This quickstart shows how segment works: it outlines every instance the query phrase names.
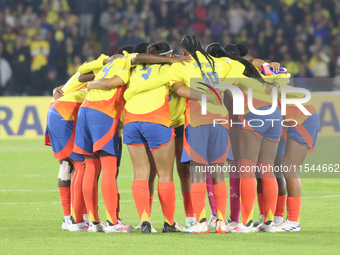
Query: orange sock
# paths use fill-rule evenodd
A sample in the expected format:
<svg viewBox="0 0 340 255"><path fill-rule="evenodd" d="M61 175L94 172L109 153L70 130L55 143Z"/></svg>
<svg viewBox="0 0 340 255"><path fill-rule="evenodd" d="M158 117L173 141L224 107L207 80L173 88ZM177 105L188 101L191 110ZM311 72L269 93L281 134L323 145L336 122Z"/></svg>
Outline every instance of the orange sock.
<svg viewBox="0 0 340 255"><path fill-rule="evenodd" d="M86 163L86 167L84 176L83 181L83 193L86 206L89 217L90 222L100 222L100 220L98 216L98 193L97 189L98 175L100 171L100 159L98 158L90 158L92 159L87 158L86 160L85 158Z"/></svg>
<svg viewBox="0 0 340 255"><path fill-rule="evenodd" d="M86 206L84 206L83 214L88 214L87 211Z"/></svg>
<svg viewBox="0 0 340 255"><path fill-rule="evenodd" d="M227 190L226 183L224 182L221 183L213 185L213 190L215 201L217 216L217 220L221 220L225 221L225 217L227 202Z"/></svg>
<svg viewBox="0 0 340 255"><path fill-rule="evenodd" d="M116 216L118 220L120 220L119 216L120 208L120 194L118 190L117 191L117 201Z"/></svg>
<svg viewBox="0 0 340 255"><path fill-rule="evenodd" d="M69 187L59 187L59 192L61 201L62 209L63 207L63 212L64 216L68 216L71 215L71 188Z"/></svg>
<svg viewBox="0 0 340 255"><path fill-rule="evenodd" d="M100 157L101 166L102 172L101 185L101 189L105 205L106 211L107 220L114 225L118 224L117 223L117 217L116 213L117 207L117 189L116 184L117 162L117 157L113 156L106 156L104 157Z"/></svg>
<svg viewBox="0 0 340 255"><path fill-rule="evenodd" d="M95 209L95 216L96 214L99 220L98 211L98 184L100 176L101 168L101 167L94 169L96 170L95 175L97 176L94 183L94 187L95 187L93 191L95 193L93 194ZM99 161L100 163L100 158Z"/></svg>
<svg viewBox="0 0 340 255"><path fill-rule="evenodd" d="M150 215L151 215L153 200L154 194L150 194L150 202L149 200L150 211L149 209Z"/></svg>
<svg viewBox="0 0 340 255"><path fill-rule="evenodd" d="M257 165L261 171L261 175L262 187L263 194L264 214L264 222L270 221L274 221L274 214L276 210L276 206L278 195L278 185L275 176L274 172L269 169L273 169L274 165L275 164L262 163L258 163ZM262 171L262 170L266 170L267 171L263 172Z"/></svg>
<svg viewBox="0 0 340 255"><path fill-rule="evenodd" d="M78 170L76 169L75 162L72 161L71 163L72 163L74 169L71 181L70 189L71 199L71 216L74 216L74 200L75 202L74 196L75 192L74 188L74 184L78 174Z"/></svg>
<svg viewBox="0 0 340 255"><path fill-rule="evenodd" d="M277 199L277 203L275 212L274 216L277 216L284 217L286 201L286 195L279 195Z"/></svg>
<svg viewBox="0 0 340 255"><path fill-rule="evenodd" d="M174 223L175 204L176 200L175 193L175 186L173 181L165 183L158 183L158 194L164 217L164 221L168 223L171 227Z"/></svg>
<svg viewBox="0 0 340 255"><path fill-rule="evenodd" d="M150 193L148 183L148 181L144 180L135 180L137 181L133 181L132 190L133 195L135 203L140 219L141 223L145 221L149 221L150 212L149 211L150 207L149 203L150 199Z"/></svg>
<svg viewBox="0 0 340 255"><path fill-rule="evenodd" d="M253 172L246 172L256 167L256 163L250 160L244 159L239 159L238 163L240 171L240 199L242 219L242 223L246 226L250 223L252 223L253 217L253 209L256 198L257 189L257 185L255 177Z"/></svg>
<svg viewBox="0 0 340 255"><path fill-rule="evenodd" d="M75 174L73 177L72 181L73 185L72 206L73 209L72 216L75 222L76 223L80 223L83 219L83 214L85 206L85 203L83 195L83 180L85 172L85 168L83 167L82 162L78 161L79 162L73 162L73 164L75 168Z"/></svg>
<svg viewBox="0 0 340 255"><path fill-rule="evenodd" d="M184 208L186 216L187 217L193 217L195 216L193 207L192 203L190 190L189 192L186 192L182 193Z"/></svg>
<svg viewBox="0 0 340 255"><path fill-rule="evenodd" d="M263 193L257 193L258 204L259 208L260 215L264 215L264 211L263 208L264 207L263 202Z"/></svg>
<svg viewBox="0 0 340 255"><path fill-rule="evenodd" d="M201 222L206 221L206 205L205 200L207 191L205 182L201 182L203 183L192 183L191 186L191 191L190 191L193 208L196 215L196 217L197 221Z"/></svg>
<svg viewBox="0 0 340 255"><path fill-rule="evenodd" d="M288 214L287 219L291 221L300 221L301 200L301 197L287 197L287 208Z"/></svg>

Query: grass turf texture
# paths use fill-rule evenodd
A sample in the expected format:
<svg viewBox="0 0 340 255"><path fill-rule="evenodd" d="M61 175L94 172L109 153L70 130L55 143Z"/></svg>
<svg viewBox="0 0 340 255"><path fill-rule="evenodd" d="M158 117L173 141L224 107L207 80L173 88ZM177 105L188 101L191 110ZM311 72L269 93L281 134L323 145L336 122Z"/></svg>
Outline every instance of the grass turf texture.
<svg viewBox="0 0 340 255"><path fill-rule="evenodd" d="M0 217L1 221L0 240L0 254L105 254L117 252L123 254L213 254L217 253L248 254L258 253L281 254L318 254L322 253L335 254L340 254L340 230L339 226L340 196L340 179L303 179L302 206L301 220L302 224L302 231L298 233L276 233L230 234L220 235L212 233L207 235L183 234L161 234L163 219L162 212L158 200L154 201L151 220L156 222L157 234L141 235L138 231L132 234L74 233L61 230L61 224L63 219L57 186L58 163L52 154L51 148L44 146L42 140L0 140ZM120 215L126 223L135 224L139 221L137 212L134 204L131 190L133 178L132 164L125 148L120 170L119 187L121 195L121 211ZM306 163L340 163L338 146L340 138L319 138L316 153L308 156ZM176 196L177 198L175 219L182 225L185 220L182 199L178 177L175 173ZM99 215L105 221L104 203L100 192ZM257 219L258 207L255 203L254 219ZM207 216L210 217L210 209L207 201ZM156 193L154 199L158 199Z"/></svg>

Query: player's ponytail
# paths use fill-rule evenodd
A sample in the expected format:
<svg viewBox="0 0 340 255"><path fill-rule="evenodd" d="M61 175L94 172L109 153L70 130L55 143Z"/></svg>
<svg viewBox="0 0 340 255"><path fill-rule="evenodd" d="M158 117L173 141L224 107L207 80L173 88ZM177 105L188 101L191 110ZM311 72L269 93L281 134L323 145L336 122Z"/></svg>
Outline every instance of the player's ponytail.
<svg viewBox="0 0 340 255"><path fill-rule="evenodd" d="M214 57L220 58L221 57L227 57L229 58L237 61L244 65L245 67L244 75L248 77L255 78L259 79L263 84L265 82L259 72L251 63L244 59L239 56L240 53L237 47L227 47L229 48L226 48L231 50L231 52L226 52L222 45L218 43L210 43L206 48L207 53Z"/></svg>
<svg viewBox="0 0 340 255"><path fill-rule="evenodd" d="M202 67L196 52L198 51L203 55L204 55L207 60L210 64L210 65L214 73L215 71L215 64L213 58L208 54L204 51L200 41L195 34L192 34L188 35L184 35L180 43L180 46L184 49L189 52L190 55L194 58L198 65L201 71L202 71Z"/></svg>

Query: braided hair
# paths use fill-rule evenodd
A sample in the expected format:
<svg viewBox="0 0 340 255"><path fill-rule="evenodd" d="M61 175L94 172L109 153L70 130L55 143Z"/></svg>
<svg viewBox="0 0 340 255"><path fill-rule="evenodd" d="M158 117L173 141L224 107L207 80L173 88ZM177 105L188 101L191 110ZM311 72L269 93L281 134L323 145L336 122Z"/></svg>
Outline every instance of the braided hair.
<svg viewBox="0 0 340 255"><path fill-rule="evenodd" d="M245 66L245 70L243 74L248 77L255 78L259 79L262 83L266 83L265 82L259 72L251 63L237 55L239 54L232 54L235 53L234 51L230 52L226 52L222 45L218 43L210 43L206 48L207 53L214 57L220 58L221 57L227 57L231 59L235 60L239 62Z"/></svg>
<svg viewBox="0 0 340 255"><path fill-rule="evenodd" d="M197 63L201 71L202 71L202 67L196 52L198 51L202 54L204 55L204 56L210 64L210 65L214 73L215 71L215 64L213 58L208 54L204 51L200 41L195 34L191 34L189 35L184 35L181 41L180 40L180 45L183 49L187 50Z"/></svg>

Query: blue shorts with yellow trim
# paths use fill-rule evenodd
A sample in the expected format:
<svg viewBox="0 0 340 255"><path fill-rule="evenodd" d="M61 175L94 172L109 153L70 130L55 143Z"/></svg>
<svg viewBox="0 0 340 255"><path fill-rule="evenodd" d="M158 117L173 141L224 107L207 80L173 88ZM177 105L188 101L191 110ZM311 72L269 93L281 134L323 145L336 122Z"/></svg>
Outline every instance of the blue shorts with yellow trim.
<svg viewBox="0 0 340 255"><path fill-rule="evenodd" d="M84 156L73 152L74 140L74 129L75 121L66 121L52 105L48 111L47 118L46 135L48 135L55 158L59 160L63 160L69 158L75 161L84 161Z"/></svg>
<svg viewBox="0 0 340 255"><path fill-rule="evenodd" d="M76 126L76 130L74 152L85 155L95 155L98 151L102 150L112 155L117 156L119 155L119 137L118 128L119 118L113 118L97 110L89 108L81 107L78 113L78 117Z"/></svg>
<svg viewBox="0 0 340 255"><path fill-rule="evenodd" d="M123 140L124 144L131 145L139 146L147 144L150 150L155 150L159 148L171 140L175 138L174 128L171 126L167 127L163 125L155 123L145 122L132 122L125 125L123 131Z"/></svg>
<svg viewBox="0 0 340 255"><path fill-rule="evenodd" d="M276 108L274 112L268 115L257 115L250 112L244 115L239 115L239 122L245 122L237 125L239 128L249 130L253 132L258 137L267 139L273 141L279 141L282 131L282 123L281 125L282 120L281 111ZM257 109L258 110L266 110L271 108L271 106L265 106ZM274 119L276 121L270 121Z"/></svg>
<svg viewBox="0 0 340 255"><path fill-rule="evenodd" d="M226 163L230 147L229 138L229 134L228 130L224 127L220 125L205 125L194 127L190 125L185 128L185 134L183 144L184 149L182 155L181 159L181 163L187 163L191 161L201 164Z"/></svg>

